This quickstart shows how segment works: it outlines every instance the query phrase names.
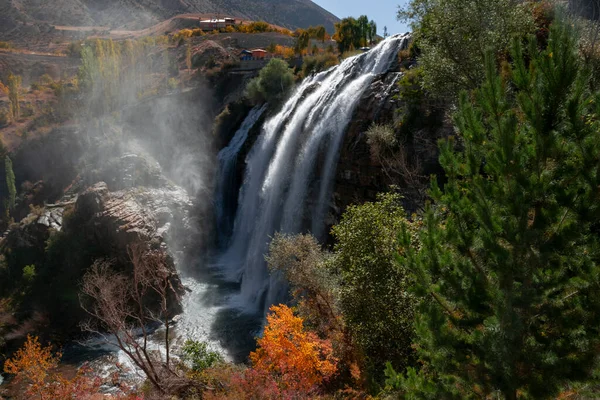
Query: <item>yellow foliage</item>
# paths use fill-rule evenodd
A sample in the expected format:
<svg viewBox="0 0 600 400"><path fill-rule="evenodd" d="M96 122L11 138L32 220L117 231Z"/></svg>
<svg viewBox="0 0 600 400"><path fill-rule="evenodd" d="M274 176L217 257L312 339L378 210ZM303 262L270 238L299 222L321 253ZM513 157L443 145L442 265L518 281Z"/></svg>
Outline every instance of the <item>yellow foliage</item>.
<svg viewBox="0 0 600 400"><path fill-rule="evenodd" d="M61 357L60 353L53 355L50 347L42 347L37 337L28 336L25 345L15 353L14 357L5 362L4 369L5 373L15 375L17 380L26 380L30 382L32 386L38 389L43 386L50 370L56 368Z"/></svg>
<svg viewBox="0 0 600 400"><path fill-rule="evenodd" d="M5 362L4 372L15 376L15 381L27 383L28 387L25 394L30 398L38 398L43 400L66 399L88 400L97 395L101 382L99 378L90 376L91 370L85 366L79 369L74 379L67 379L55 371L62 356L61 352L53 353L50 346L43 347L37 337L28 335L27 340L23 347L16 352L13 357Z"/></svg>
<svg viewBox="0 0 600 400"><path fill-rule="evenodd" d="M284 46L280 45L276 45L273 52L274 55L277 55L287 59L292 58L294 57L295 53L293 48L291 47Z"/></svg>
<svg viewBox="0 0 600 400"><path fill-rule="evenodd" d="M307 393L315 389L336 374L338 361L333 355L333 350L330 341L320 339L312 332L305 330L303 324L303 319L295 315L291 309L284 305L270 307L271 312L267 317L267 324L262 338L258 339L258 349L249 355L254 370L261 374L275 375L283 389Z"/></svg>
<svg viewBox="0 0 600 400"><path fill-rule="evenodd" d="M173 36L173 37L175 41L178 41L183 38L183 39L187 39L193 36L193 31L190 29L183 29L179 31Z"/></svg>

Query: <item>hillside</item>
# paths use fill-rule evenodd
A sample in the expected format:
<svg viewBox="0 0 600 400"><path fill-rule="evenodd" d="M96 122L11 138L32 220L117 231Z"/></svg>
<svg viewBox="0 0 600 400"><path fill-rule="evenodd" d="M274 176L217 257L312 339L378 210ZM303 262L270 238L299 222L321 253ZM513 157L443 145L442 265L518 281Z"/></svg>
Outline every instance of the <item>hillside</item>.
<svg viewBox="0 0 600 400"><path fill-rule="evenodd" d="M252 20L262 20L291 29L313 25L325 25L329 31L333 31L333 24L339 19L310 0L126 0L107 0L100 2L93 0L56 0L49 2L38 0L0 0L0 37L9 38L17 32L45 30L51 25L82 26L103 26L112 28L135 29L145 28L182 13L222 14Z"/></svg>

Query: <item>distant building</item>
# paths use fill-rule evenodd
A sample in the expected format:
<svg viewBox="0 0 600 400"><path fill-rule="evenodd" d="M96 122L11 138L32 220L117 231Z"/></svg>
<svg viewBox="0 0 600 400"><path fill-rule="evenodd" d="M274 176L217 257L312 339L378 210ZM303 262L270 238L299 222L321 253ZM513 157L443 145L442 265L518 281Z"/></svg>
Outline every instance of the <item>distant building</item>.
<svg viewBox="0 0 600 400"><path fill-rule="evenodd" d="M227 27L236 25L236 22L234 18L228 18L220 19L214 18L216 19L200 20L200 29L207 31L222 29Z"/></svg>
<svg viewBox="0 0 600 400"><path fill-rule="evenodd" d="M267 56L268 52L266 50L260 49L255 49L251 51L252 55L252 58L257 59L263 59Z"/></svg>
<svg viewBox="0 0 600 400"><path fill-rule="evenodd" d="M240 60L250 60L253 58L252 51L246 50L242 50L240 53Z"/></svg>

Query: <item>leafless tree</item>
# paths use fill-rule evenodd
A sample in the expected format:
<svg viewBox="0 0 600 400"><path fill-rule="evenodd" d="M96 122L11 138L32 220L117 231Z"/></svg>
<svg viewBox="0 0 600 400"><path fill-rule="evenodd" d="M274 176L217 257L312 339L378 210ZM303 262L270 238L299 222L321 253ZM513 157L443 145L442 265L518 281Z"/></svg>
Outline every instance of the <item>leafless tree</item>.
<svg viewBox="0 0 600 400"><path fill-rule="evenodd" d="M391 182L396 182L402 187L414 193L419 198L423 198L427 187L427 180L423 173L420 158L423 154L419 151L425 142L414 143L410 147L405 140L399 140L396 136L393 127L389 125L380 125L374 124L368 130L366 134L372 160L381 166L383 172ZM420 140L423 135L419 135L415 132L414 137L416 142L417 136Z"/></svg>
<svg viewBox="0 0 600 400"><path fill-rule="evenodd" d="M84 276L81 288L80 301L83 308L92 318L81 326L83 330L102 335L110 342L119 347L144 374L156 389L161 393L168 393L169 383L178 378L176 370L172 367L170 359L169 339L170 301L177 300L177 293L171 283L171 273L164 252L151 250L144 244L129 246L128 251L133 269L131 276L115 271L111 262L103 260L95 262ZM147 327L151 322L161 322L166 328L164 343L166 355L164 363L160 352L149 349L150 332Z"/></svg>

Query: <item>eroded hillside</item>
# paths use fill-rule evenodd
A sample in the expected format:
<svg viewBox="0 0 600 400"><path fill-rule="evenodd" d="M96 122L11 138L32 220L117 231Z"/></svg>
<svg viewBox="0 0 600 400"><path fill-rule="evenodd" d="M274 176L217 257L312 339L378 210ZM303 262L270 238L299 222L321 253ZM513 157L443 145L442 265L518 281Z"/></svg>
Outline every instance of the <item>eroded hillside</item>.
<svg viewBox="0 0 600 400"><path fill-rule="evenodd" d="M240 18L255 20L264 20L291 29L313 25L324 25L329 31L333 31L333 24L339 20L335 16L309 0L286 1L282 0L258 0L254 1L238 0L179 0L175 1L153 0L136 1L132 0L107 0L100 2L92 0L59 0L50 2L37 0L0 0L0 35L5 36L23 32L42 30L55 25L82 26L97 26L113 28L138 29L145 28L181 13L224 14Z"/></svg>

